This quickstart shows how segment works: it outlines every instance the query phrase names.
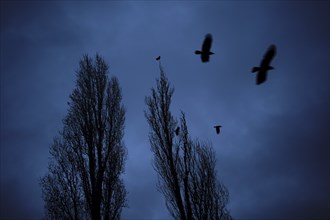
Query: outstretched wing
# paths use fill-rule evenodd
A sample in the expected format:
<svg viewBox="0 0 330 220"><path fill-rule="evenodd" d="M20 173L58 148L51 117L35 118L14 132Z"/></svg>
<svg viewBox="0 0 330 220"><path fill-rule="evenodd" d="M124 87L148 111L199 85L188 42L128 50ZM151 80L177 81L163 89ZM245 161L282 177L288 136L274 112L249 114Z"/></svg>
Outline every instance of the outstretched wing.
<svg viewBox="0 0 330 220"><path fill-rule="evenodd" d="M269 66L271 61L275 55L276 53L276 47L275 45L271 45L268 49L263 58L262 63L261 61L261 66L265 67Z"/></svg>
<svg viewBox="0 0 330 220"><path fill-rule="evenodd" d="M202 51L203 53L207 53L211 51L210 50L212 43L212 36L211 34L207 34L205 37L202 47Z"/></svg>

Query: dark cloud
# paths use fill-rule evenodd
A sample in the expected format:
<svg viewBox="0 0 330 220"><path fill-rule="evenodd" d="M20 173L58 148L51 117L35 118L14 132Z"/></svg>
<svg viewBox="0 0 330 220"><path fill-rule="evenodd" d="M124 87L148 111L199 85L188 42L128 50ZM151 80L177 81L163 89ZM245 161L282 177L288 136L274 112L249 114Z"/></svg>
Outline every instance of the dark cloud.
<svg viewBox="0 0 330 220"><path fill-rule="evenodd" d="M25 219L42 219L43 207L38 180L47 170L48 150L53 138L61 127L61 120L66 115L68 97L75 85L75 71L83 54L95 55L98 51L110 65L110 74L118 77L123 90L123 100L127 110L125 137L128 154L125 173L123 177L128 190L129 208L124 209L122 215L124 219L169 219L163 196L156 189L157 176L152 167L152 156L148 139L148 127L143 112L145 108L144 97L150 94L150 88L155 85L155 78L159 76L159 69L155 57L160 55L166 73L175 90L172 106L173 113L179 118L181 110L185 112L190 134L203 140L211 142L217 153L219 179L228 187L231 199L229 207L235 219L325 219L330 217L330 172L329 168L330 134L330 53L329 2L322 1L312 2L206 2L185 3L181 2L80 2L1 2L0 62L1 66L0 85L1 119L0 218ZM258 65L269 44L276 44L278 51L272 63L276 69L270 72L266 84L255 86L255 75L249 72L254 65ZM212 50L215 54L208 64L203 64L195 53L206 33L213 33ZM223 126L219 136L213 131L215 123Z"/></svg>

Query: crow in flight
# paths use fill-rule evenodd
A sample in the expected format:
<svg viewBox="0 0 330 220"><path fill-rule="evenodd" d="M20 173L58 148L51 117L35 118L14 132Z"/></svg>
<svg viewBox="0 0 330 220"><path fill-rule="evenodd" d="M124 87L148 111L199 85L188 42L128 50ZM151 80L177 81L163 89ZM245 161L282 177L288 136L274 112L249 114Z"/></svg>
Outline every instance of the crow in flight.
<svg viewBox="0 0 330 220"><path fill-rule="evenodd" d="M157 61L160 60L161 56L158 56L156 59Z"/></svg>
<svg viewBox="0 0 330 220"><path fill-rule="evenodd" d="M196 49L195 54L201 55L201 58L202 62L208 62L209 60L209 56L213 54L214 54L214 53L210 51L212 43L212 36L211 34L207 34L205 37L202 47L202 51L197 50Z"/></svg>
<svg viewBox="0 0 330 220"><path fill-rule="evenodd" d="M257 72L256 83L258 85L266 81L267 77L267 71L275 68L271 66L270 67L270 62L271 62L276 53L276 47L275 45L271 45L268 49L263 58L261 62L260 67L253 67L252 69L252 73Z"/></svg>
<svg viewBox="0 0 330 220"><path fill-rule="evenodd" d="M178 137L180 131L180 127L177 127L175 131L175 133Z"/></svg>
<svg viewBox="0 0 330 220"><path fill-rule="evenodd" d="M219 125L214 126L215 130L216 128L216 133L219 134L220 132L220 128L223 126Z"/></svg>

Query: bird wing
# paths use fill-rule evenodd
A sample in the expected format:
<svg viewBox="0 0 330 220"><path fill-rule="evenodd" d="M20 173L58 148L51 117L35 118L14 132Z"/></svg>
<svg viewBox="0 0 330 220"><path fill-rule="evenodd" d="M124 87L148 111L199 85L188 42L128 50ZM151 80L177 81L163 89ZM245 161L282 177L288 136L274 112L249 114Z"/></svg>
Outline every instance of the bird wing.
<svg viewBox="0 0 330 220"><path fill-rule="evenodd" d="M202 47L203 54L204 53L208 53L210 50L212 43L212 36L211 34L207 34L205 37Z"/></svg>
<svg viewBox="0 0 330 220"><path fill-rule="evenodd" d="M261 70L263 71L259 71L257 74L256 80L256 84L258 85L266 81L267 77L267 71L265 70Z"/></svg>
<svg viewBox="0 0 330 220"><path fill-rule="evenodd" d="M271 45L268 49L263 58L262 63L261 61L261 66L265 66L265 67L270 65L271 60L272 60L276 53L276 47L275 45Z"/></svg>

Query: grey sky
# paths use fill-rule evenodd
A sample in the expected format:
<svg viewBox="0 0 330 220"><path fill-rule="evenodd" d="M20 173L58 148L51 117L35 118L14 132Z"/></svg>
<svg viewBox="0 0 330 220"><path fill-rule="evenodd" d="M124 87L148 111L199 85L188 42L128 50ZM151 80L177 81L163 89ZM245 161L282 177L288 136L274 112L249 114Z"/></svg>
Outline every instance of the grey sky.
<svg viewBox="0 0 330 220"><path fill-rule="evenodd" d="M41 219L43 215L43 204L38 179L47 172L48 152L53 138L62 127L61 121L66 114L68 98L75 85L75 74L80 58L85 54L92 56L99 52L110 66L110 74L117 76L123 91L123 101L127 110L124 140L128 150L128 158L124 178L127 189L130 208L124 209L122 215L123 219L170 219L161 194L156 189L157 176L152 167L152 156L148 139L149 128L144 117L144 97L149 94L160 72L155 58L160 54L162 64L171 83L175 88L172 106L173 113L179 117L181 110L185 112L191 137L211 142L217 153L218 178L228 187L230 195L229 209L235 219L303 219L330 218L330 24L330 3L326 1L200 1L192 2L158 1L146 2L142 1L110 2L101 1L17 2L1 1L0 66L1 139L0 146L0 216L9 219ZM259 86L255 86L255 75L250 72L252 67L259 64L269 44L276 44L278 52L273 61L274 70L270 71L267 82ZM212 55L209 63L202 63L193 51L200 48L206 33L213 33ZM222 125L221 134L216 136L213 126L218 123Z"/></svg>

